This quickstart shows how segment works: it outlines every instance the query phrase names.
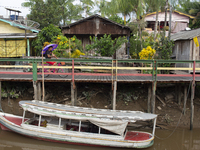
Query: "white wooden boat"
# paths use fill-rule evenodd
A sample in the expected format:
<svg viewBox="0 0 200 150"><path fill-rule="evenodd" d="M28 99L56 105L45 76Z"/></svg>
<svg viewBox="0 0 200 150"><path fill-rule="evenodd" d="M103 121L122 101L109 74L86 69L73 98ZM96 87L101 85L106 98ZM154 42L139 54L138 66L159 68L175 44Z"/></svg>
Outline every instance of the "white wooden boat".
<svg viewBox="0 0 200 150"><path fill-rule="evenodd" d="M79 107L65 105L45 102L35 100L31 101L20 101L19 105L23 108L24 112L22 117L10 114L4 113L0 113L0 125L3 130L7 130L11 131L30 137L41 140L63 143L75 144L79 145L98 146L114 147L137 148L144 148L152 146L154 142L154 137L156 121L157 115L153 114L144 113L139 111L129 111L115 110L99 109ZM132 123L142 121L153 120L153 129L152 133L137 131L128 131L127 128L128 123ZM34 114L34 118L25 118L26 110Z"/></svg>

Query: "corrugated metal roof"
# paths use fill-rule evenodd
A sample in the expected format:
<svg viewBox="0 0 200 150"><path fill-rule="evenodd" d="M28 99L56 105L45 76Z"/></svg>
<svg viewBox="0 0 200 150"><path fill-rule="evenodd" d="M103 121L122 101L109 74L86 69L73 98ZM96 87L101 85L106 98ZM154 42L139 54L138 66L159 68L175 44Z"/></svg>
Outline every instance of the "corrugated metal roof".
<svg viewBox="0 0 200 150"><path fill-rule="evenodd" d="M171 40L175 41L180 40L186 40L191 39L197 36L200 36L200 28L196 29L187 31L183 31L176 33L171 36Z"/></svg>

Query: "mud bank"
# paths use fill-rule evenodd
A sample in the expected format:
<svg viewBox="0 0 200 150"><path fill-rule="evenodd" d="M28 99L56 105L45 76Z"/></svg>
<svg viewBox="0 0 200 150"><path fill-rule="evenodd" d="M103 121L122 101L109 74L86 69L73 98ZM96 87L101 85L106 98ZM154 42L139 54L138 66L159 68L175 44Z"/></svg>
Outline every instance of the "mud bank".
<svg viewBox="0 0 200 150"><path fill-rule="evenodd" d="M178 122L182 112L183 106L183 93L181 100L181 105L178 105L178 103L175 99L176 95L175 91L175 87L173 85L169 86L163 86L157 88L157 94L160 98L156 98L156 114L158 114L157 125L163 128L167 127L172 127L176 126ZM110 84L95 83L95 84L79 83L77 84L78 90L77 106L98 108L111 109L112 92ZM116 108L122 110L130 110L147 112L148 85L143 84L118 84L117 89L117 99ZM57 103L71 105L71 98L70 83L45 83L45 90L46 94L45 101ZM8 98L2 98L1 106L4 112L10 113L18 115L22 115L22 110L17 103L21 100L33 100L33 89L31 83L27 83L25 84L26 88L21 95L17 98L11 98L8 104ZM200 127L200 116L198 115L200 111L200 101L198 89L196 89L196 93L194 101L194 128ZM188 95L186 114L182 116L178 127L190 127L190 92ZM20 84L24 84L26 83L18 83L18 87ZM165 105L162 105L164 101Z"/></svg>

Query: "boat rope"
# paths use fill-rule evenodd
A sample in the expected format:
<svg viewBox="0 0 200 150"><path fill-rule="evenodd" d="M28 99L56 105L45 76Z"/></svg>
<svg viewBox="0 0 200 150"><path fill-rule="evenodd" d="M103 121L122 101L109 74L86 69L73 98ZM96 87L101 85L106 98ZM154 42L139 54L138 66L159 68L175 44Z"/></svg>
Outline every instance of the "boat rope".
<svg viewBox="0 0 200 150"><path fill-rule="evenodd" d="M158 137L156 134L155 137L161 140L164 140L170 138L176 130L179 124L183 114L183 109L185 108L183 108L179 119L177 124L175 128L170 135L165 138ZM192 81L190 81L190 83L187 93L186 104L187 102L187 101L189 93L191 87Z"/></svg>

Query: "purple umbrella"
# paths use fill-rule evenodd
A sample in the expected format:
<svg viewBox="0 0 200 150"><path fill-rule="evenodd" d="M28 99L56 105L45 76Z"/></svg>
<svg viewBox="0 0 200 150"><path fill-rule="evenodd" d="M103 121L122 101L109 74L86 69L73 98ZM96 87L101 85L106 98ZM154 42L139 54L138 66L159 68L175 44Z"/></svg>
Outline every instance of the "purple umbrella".
<svg viewBox="0 0 200 150"><path fill-rule="evenodd" d="M41 55L43 51L43 54L47 53L45 52L50 48L48 47L53 47L52 50L52 51L57 48L58 45L56 44L50 44L46 46L44 46L46 47L42 50Z"/></svg>

